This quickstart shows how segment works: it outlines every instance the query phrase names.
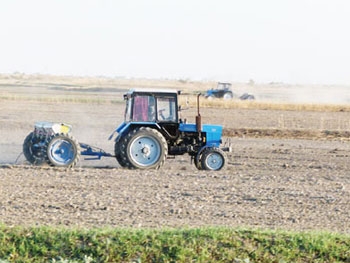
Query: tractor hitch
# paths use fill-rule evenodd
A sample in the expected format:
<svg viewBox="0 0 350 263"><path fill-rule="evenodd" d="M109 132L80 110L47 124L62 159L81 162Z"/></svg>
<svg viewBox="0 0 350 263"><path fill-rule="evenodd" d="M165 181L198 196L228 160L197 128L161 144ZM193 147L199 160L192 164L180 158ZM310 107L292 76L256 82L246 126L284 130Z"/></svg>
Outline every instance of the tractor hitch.
<svg viewBox="0 0 350 263"><path fill-rule="evenodd" d="M81 155L88 156L92 156L94 157L86 158L84 159L86 160L99 160L103 157L115 157L115 155L110 154L99 148L91 146L87 144L81 143L79 143L81 149L85 149L81 151Z"/></svg>

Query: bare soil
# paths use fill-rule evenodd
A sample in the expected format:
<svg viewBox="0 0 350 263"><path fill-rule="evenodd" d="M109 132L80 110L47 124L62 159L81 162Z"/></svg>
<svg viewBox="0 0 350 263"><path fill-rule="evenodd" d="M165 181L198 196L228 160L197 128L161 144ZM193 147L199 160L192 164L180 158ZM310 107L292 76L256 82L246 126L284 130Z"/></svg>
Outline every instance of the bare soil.
<svg viewBox="0 0 350 263"><path fill-rule="evenodd" d="M111 103L89 102L78 100L88 92L72 92L44 87L14 87L1 86L0 93L4 98L0 102L0 222L9 225L33 226L38 225L92 227L187 227L210 226L252 227L293 230L322 230L336 232L350 233L350 173L349 112L312 112L203 108L201 112L203 123L224 124L224 140L231 140L233 150L228 156L225 169L217 172L198 171L187 155L169 159L161 169L144 171L122 169L114 158L104 158L100 160L81 160L74 169L62 169L46 166L37 167L29 165L21 154L23 141L26 135L31 132L35 121L50 121L65 122L73 125L73 135L79 141L99 147L113 154L114 142L106 140L123 118L124 105L122 101ZM99 96L121 96L122 92L103 93L97 91L88 93L90 99ZM196 114L196 108L182 111L182 117L191 122ZM41 100L30 97L43 96ZM54 99L66 97L70 100Z"/></svg>

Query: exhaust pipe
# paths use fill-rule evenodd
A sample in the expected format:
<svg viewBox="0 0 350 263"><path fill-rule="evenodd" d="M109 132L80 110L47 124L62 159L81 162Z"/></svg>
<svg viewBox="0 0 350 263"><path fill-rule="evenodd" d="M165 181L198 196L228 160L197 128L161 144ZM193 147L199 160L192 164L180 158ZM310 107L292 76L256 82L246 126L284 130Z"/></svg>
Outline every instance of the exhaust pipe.
<svg viewBox="0 0 350 263"><path fill-rule="evenodd" d="M199 109L199 97L201 94L200 92L197 96L197 109L196 124L196 128L198 133L200 133L202 130L202 124L201 117Z"/></svg>

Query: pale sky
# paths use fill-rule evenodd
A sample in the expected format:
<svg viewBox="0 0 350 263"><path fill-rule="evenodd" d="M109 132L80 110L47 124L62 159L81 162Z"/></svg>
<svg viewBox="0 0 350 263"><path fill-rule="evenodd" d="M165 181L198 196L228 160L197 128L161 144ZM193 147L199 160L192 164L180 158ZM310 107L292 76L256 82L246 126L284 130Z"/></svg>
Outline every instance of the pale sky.
<svg viewBox="0 0 350 263"><path fill-rule="evenodd" d="M83 0L3 0L0 4L0 73L22 72L28 74L38 73L60 75L157 78L246 82L252 79L259 83L277 82L305 84L350 84L350 1L346 0L201 0Z"/></svg>

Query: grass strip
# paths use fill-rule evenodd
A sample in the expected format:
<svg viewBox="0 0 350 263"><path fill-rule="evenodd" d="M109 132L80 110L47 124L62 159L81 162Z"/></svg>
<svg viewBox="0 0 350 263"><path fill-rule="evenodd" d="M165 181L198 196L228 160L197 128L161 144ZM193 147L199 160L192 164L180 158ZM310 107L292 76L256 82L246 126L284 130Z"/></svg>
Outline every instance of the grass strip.
<svg viewBox="0 0 350 263"><path fill-rule="evenodd" d="M34 97L36 96L15 95L0 95L0 102L3 101L13 101L17 102L24 101L30 102L47 103L80 103L85 104L83 103L92 104L115 104L124 103L123 99L121 98L112 99L107 97L87 96L42 96Z"/></svg>
<svg viewBox="0 0 350 263"><path fill-rule="evenodd" d="M201 97L200 104L200 108L210 108L233 109L256 110L265 110L288 111L301 111L324 112L350 112L350 106L343 104L324 104L302 103L273 102L267 101L250 101L228 100L217 99L215 100L208 100ZM0 103L3 101L14 101L18 102L23 101L46 103L77 103L114 104L125 103L122 97L98 96L95 94L85 95L80 93L78 94L73 94L69 96L65 95L58 95L54 96L46 95L35 96L31 95L15 94L8 94L0 94ZM197 100L195 96L179 96L179 105L192 108L197 108Z"/></svg>
<svg viewBox="0 0 350 263"><path fill-rule="evenodd" d="M282 231L226 228L222 227L216 227L180 229L126 229L120 228L80 229L49 227L9 227L2 225L0 229L0 262L350 262L350 236L343 234L316 232L304 232L298 233Z"/></svg>
<svg viewBox="0 0 350 263"><path fill-rule="evenodd" d="M347 104L337 104L315 103L292 103L285 101L278 102L278 101L265 101L234 100L236 99L230 100L217 99L209 100L201 97L200 102L200 107L205 108L237 109L254 110L265 110L288 111L300 111L323 112L350 112L350 106ZM182 105L186 105L192 108L197 107L197 98L194 96L179 96L179 103Z"/></svg>

